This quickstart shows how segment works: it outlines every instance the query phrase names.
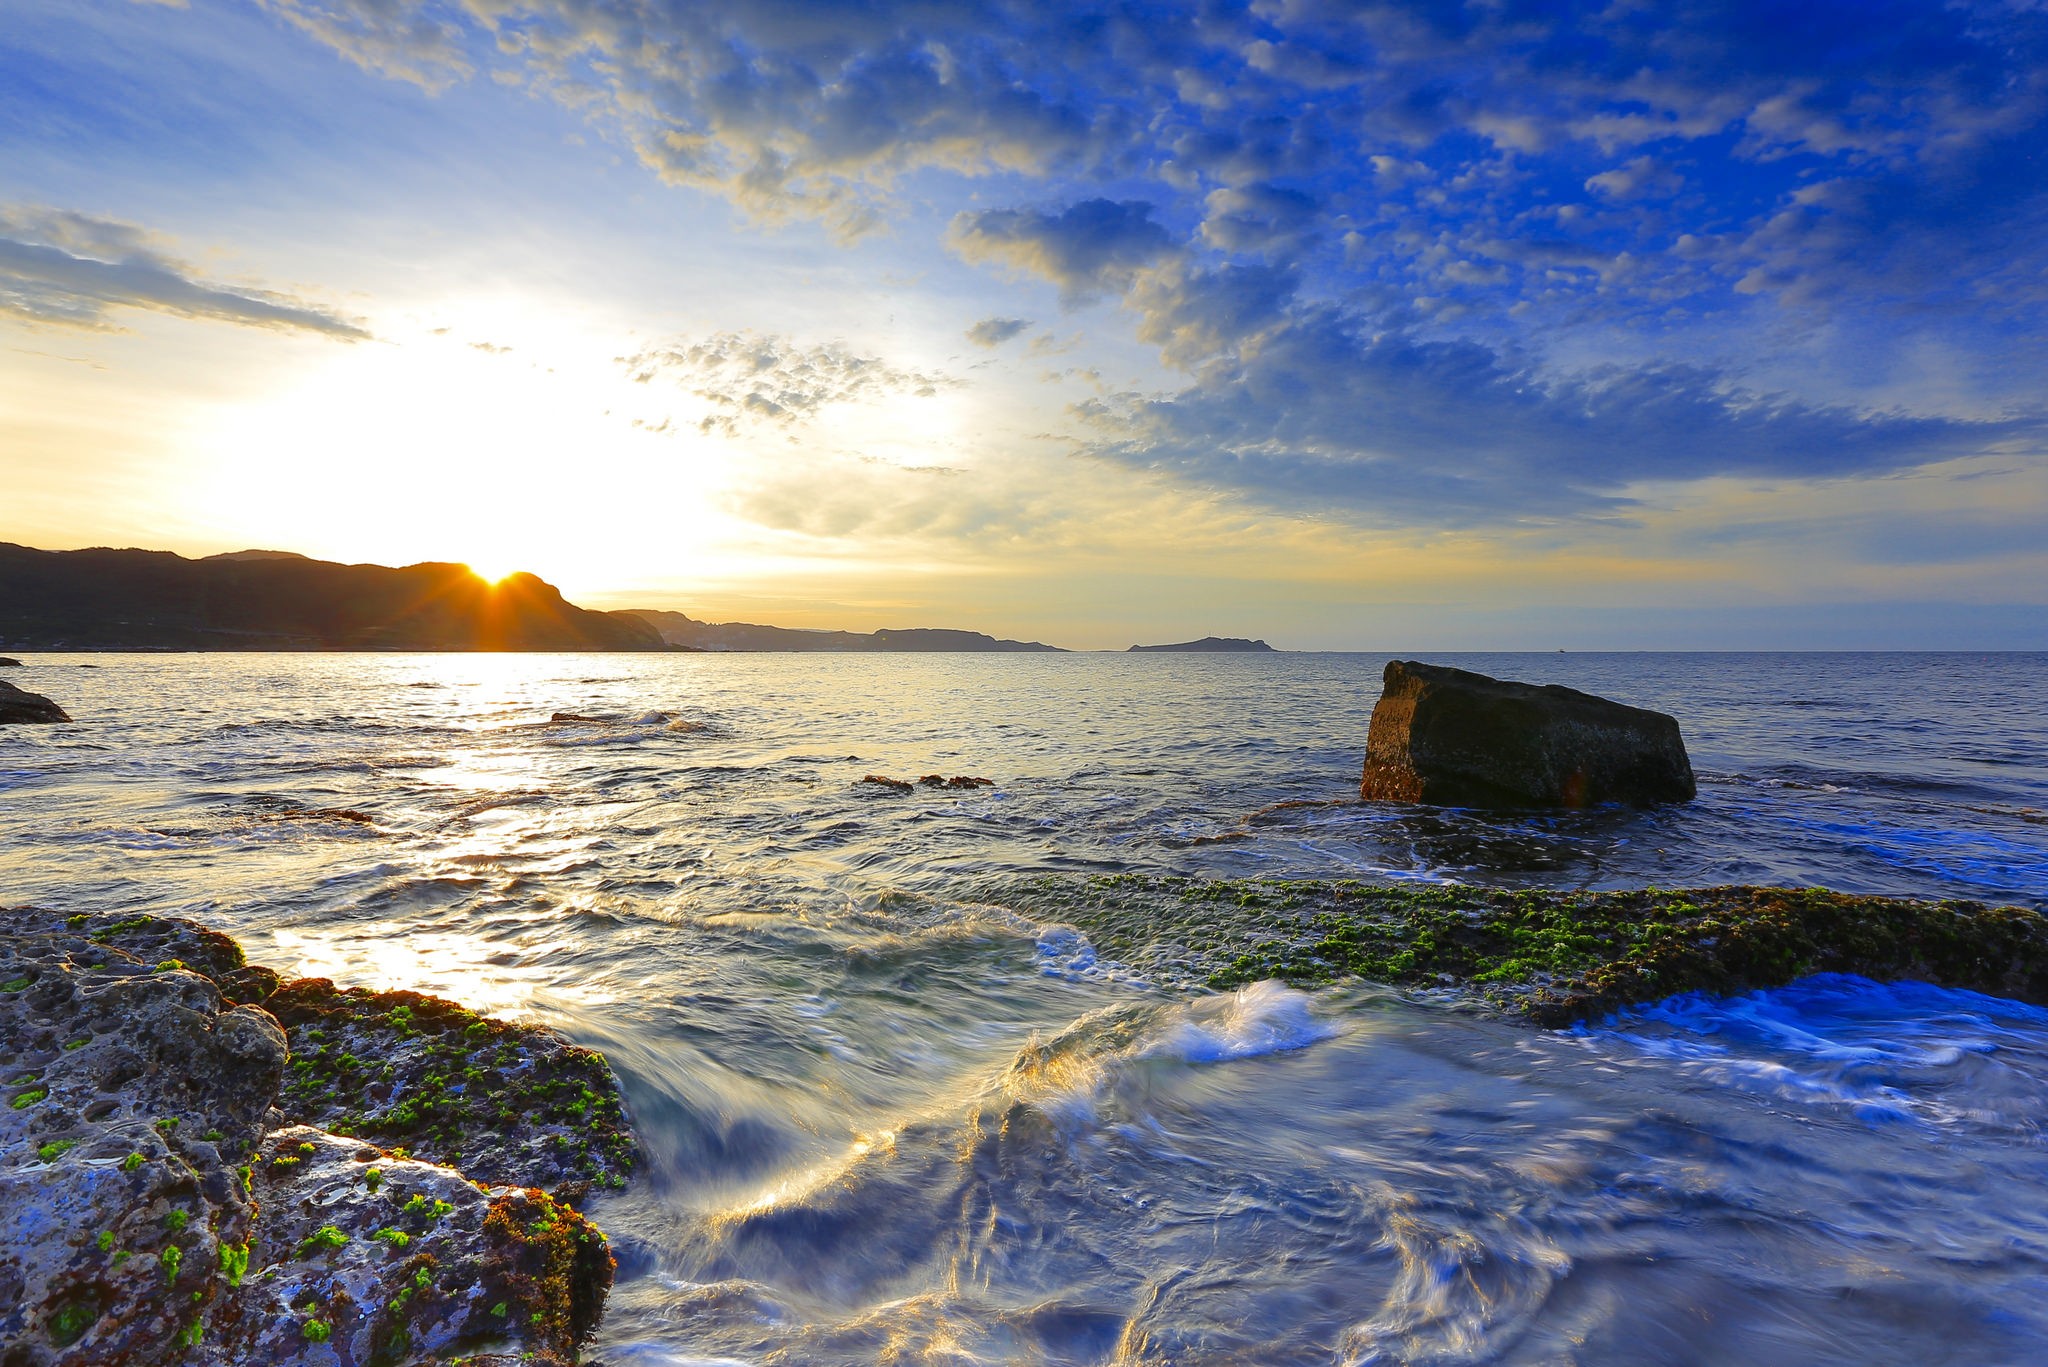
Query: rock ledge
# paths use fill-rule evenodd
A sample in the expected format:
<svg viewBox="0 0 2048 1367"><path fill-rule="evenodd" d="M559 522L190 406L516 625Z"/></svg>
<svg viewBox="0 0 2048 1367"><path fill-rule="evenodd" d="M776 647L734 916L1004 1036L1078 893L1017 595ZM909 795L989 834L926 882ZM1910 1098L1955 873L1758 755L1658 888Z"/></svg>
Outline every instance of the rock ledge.
<svg viewBox="0 0 2048 1367"><path fill-rule="evenodd" d="M146 1367L157 1364L419 1367L453 1360L568 1364L599 1321L614 1265L605 1237L570 1205L593 1185L620 1185L633 1152L615 1082L600 1057L544 1030L501 1023L419 994L346 992L321 979L280 985L275 973L246 965L233 940L183 920L78 915L0 908L0 1055L6 1062L0 1116L0 1361L11 1367Z"/></svg>

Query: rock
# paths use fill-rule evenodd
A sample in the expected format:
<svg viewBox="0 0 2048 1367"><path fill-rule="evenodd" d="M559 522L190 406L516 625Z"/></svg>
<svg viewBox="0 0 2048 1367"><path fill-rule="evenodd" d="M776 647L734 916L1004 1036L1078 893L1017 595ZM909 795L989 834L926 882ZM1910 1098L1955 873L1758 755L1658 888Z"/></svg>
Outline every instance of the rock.
<svg viewBox="0 0 2048 1367"><path fill-rule="evenodd" d="M225 1007L209 979L181 967L157 967L61 928L0 939L0 1057L6 1057L7 1104L0 1114L0 1360L20 1365L172 1362L216 1325L227 1288L220 1271L248 1247L258 1208L237 1170L260 1140L264 1117L287 1064L285 1036L270 1017L253 1007Z"/></svg>
<svg viewBox="0 0 2048 1367"><path fill-rule="evenodd" d="M217 1337L236 1362L284 1363L318 1358L323 1343L346 1364L409 1362L516 1342L543 1361L573 1362L576 1344L596 1328L614 1268L604 1240L583 1218L538 1190L480 1187L447 1168L406 1159L302 1125L268 1135L253 1165L253 1189L262 1209L256 1253L232 1314L222 1316Z"/></svg>
<svg viewBox="0 0 2048 1367"><path fill-rule="evenodd" d="M417 993L340 989L324 978L285 982L261 1002L286 1030L294 1052L293 1070L276 1103L289 1118L444 1163L482 1181L548 1188L563 1199L578 1200L592 1188L622 1188L637 1156L617 1083L603 1057L547 1029L494 1020L442 999Z"/></svg>
<svg viewBox="0 0 2048 1367"><path fill-rule="evenodd" d="M921 777L917 782L922 786L951 789L971 789L994 786L994 781L985 778L966 776L955 776L949 779L940 774L932 774Z"/></svg>
<svg viewBox="0 0 2048 1367"><path fill-rule="evenodd" d="M23 667L20 660L10 657L0 657L0 667Z"/></svg>
<svg viewBox="0 0 2048 1367"><path fill-rule="evenodd" d="M901 794L913 791L914 785L907 781L895 779L880 775L870 774L858 781L860 784L874 785L888 791Z"/></svg>
<svg viewBox="0 0 2048 1367"><path fill-rule="evenodd" d="M0 724L46 724L70 722L72 718L61 707L44 696L21 689L8 682L0 681Z"/></svg>
<svg viewBox="0 0 2048 1367"><path fill-rule="evenodd" d="M1560 806L1577 807L1606 803L1640 805L1691 800L1697 788L1676 720L1666 714L1628 706L1563 687L1502 681L1464 670L1409 661L1391 661L1385 668L1383 693L1372 714L1360 792L1363 799L1496 808Z"/></svg>
<svg viewBox="0 0 2048 1367"><path fill-rule="evenodd" d="M547 1031L492 1020L420 994L348 992L319 979L279 985L275 972L247 965L233 940L184 921L0 909L0 1176L0 1362L12 1367L244 1363L421 1367L457 1354L562 1367L597 1324L614 1268L605 1237L560 1199L530 1185L548 1180L577 1195L597 1181L616 1186L632 1151L614 1081L601 1057ZM308 1112L415 1140L409 1155L299 1123ZM422 1157L461 1149L468 1175Z"/></svg>

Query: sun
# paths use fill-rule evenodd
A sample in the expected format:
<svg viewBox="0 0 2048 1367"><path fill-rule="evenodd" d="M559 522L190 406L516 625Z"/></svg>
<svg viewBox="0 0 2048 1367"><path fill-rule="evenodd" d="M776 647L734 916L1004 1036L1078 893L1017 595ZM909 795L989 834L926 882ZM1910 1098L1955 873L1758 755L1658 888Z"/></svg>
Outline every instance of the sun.
<svg viewBox="0 0 2048 1367"><path fill-rule="evenodd" d="M509 560L497 557L473 557L465 562L468 569L479 578L494 586L502 583L513 575L520 572L520 568Z"/></svg>

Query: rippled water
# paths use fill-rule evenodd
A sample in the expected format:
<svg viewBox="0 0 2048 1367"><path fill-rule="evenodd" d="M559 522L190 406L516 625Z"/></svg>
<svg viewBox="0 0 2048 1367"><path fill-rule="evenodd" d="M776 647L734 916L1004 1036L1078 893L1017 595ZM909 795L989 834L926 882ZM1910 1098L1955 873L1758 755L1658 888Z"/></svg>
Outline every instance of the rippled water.
<svg viewBox="0 0 2048 1367"><path fill-rule="evenodd" d="M1175 993L1120 976L1070 930L982 900L1024 876L1128 870L1568 886L1774 882L2048 905L2048 655L1431 656L1504 676L1567 683L1679 715L1703 786L1688 808L1508 818L1319 802L1353 793L1382 656L36 656L10 679L59 699L80 725L0 730L0 898L192 916L231 931L277 968L428 991L551 1022L608 1052L621 1073L650 1162L632 1188L593 1207L622 1253L602 1357L620 1363L2035 1363L2048 1359L2048 1014L1969 994L1825 978L1739 1000L1675 999L1578 1032L1534 1032L1463 1005L1355 985L1305 995L1266 983L1227 995ZM890 794L859 778L986 775L993 788ZM548 726L555 711L610 719Z"/></svg>

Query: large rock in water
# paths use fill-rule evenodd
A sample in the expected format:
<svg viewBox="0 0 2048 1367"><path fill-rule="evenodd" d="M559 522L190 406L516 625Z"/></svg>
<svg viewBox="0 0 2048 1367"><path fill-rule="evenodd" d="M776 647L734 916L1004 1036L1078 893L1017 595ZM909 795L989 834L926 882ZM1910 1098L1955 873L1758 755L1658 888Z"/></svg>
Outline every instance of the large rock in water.
<svg viewBox="0 0 2048 1367"><path fill-rule="evenodd" d="M19 723L59 723L72 721L62 707L41 695L24 690L6 681L0 681L0 725Z"/></svg>
<svg viewBox="0 0 2048 1367"><path fill-rule="evenodd" d="M1384 671L1384 690L1371 718L1361 789L1361 798L1473 807L1585 806L1604 803L1641 805L1692 800L1697 787L1676 720L1667 714L1625 705L1557 685L1539 686L1500 680L1469 671L1411 661L1391 661Z"/></svg>

